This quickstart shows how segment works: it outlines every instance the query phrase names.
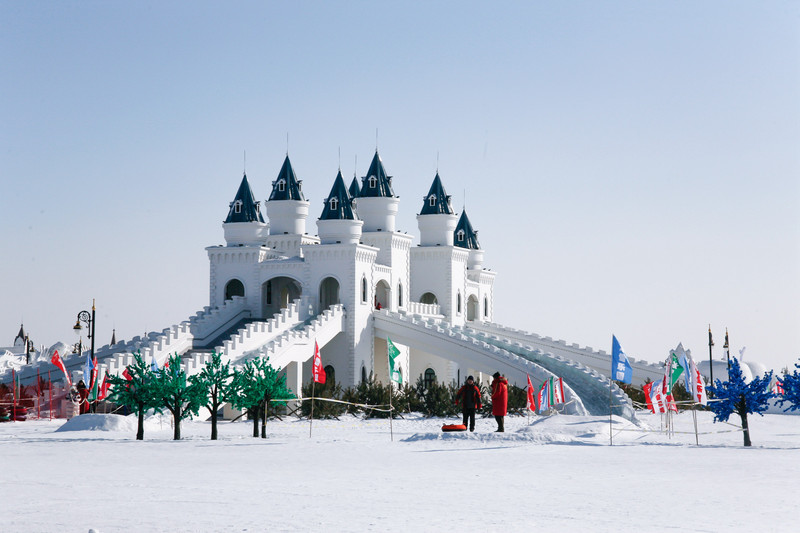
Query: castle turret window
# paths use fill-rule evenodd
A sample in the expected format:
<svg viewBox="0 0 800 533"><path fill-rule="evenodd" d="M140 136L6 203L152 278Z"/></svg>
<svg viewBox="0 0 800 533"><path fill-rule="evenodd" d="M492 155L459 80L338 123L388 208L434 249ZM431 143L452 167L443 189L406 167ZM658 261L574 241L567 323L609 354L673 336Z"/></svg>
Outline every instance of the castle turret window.
<svg viewBox="0 0 800 533"><path fill-rule="evenodd" d="M433 207L436 205L436 196L432 194L428 198L429 204L432 208Z"/></svg>
<svg viewBox="0 0 800 533"><path fill-rule="evenodd" d="M465 233L464 230L459 230L457 233L457 239L459 242L463 242L464 240Z"/></svg>
<svg viewBox="0 0 800 533"><path fill-rule="evenodd" d="M239 213L241 213L242 205L242 201L240 200L236 200L234 203L234 212L238 214Z"/></svg>
<svg viewBox="0 0 800 533"><path fill-rule="evenodd" d="M278 186L278 191L280 192L284 192L286 187L286 183L284 179L280 179L277 184Z"/></svg>
<svg viewBox="0 0 800 533"><path fill-rule="evenodd" d="M376 176L372 175L373 176L369 176L368 181L369 187L371 188L375 188L377 185L377 180Z"/></svg>
<svg viewBox="0 0 800 533"><path fill-rule="evenodd" d="M332 211L334 211L338 210L338 199L334 197L333 197L329 199L329 206Z"/></svg>

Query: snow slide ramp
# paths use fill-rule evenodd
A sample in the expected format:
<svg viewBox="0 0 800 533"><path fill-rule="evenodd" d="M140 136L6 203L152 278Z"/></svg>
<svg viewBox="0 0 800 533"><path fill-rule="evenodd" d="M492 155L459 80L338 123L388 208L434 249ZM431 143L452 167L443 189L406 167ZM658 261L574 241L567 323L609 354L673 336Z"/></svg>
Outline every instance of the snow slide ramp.
<svg viewBox="0 0 800 533"><path fill-rule="evenodd" d="M455 327L454 329L471 338L508 351L525 359L532 361L564 379L578 394L589 413L593 415L609 415L609 401L613 404L612 413L630 420L634 420L635 413L631 400L618 386L596 370L576 361L558 354L549 353L538 348L518 341L487 333L471 327Z"/></svg>
<svg viewBox="0 0 800 533"><path fill-rule="evenodd" d="M373 312L375 336L383 338L389 337L396 342L425 352L442 356L466 367L475 368L490 374L499 369L513 383L526 384L528 374L534 382L540 383L556 374L538 363L502 348L487 343L466 335L443 320L435 318L425 318L382 310ZM590 414L579 395L565 378L564 383L565 398L564 413L582 415ZM608 388L605 396L608 398Z"/></svg>

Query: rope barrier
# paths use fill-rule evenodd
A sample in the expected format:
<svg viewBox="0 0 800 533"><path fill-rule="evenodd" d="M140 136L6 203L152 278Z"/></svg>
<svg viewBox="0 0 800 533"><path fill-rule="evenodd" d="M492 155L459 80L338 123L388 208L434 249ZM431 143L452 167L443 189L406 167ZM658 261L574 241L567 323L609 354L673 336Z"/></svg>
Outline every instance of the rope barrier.
<svg viewBox="0 0 800 533"><path fill-rule="evenodd" d="M388 409L382 409L379 407L385 407L389 404L380 404L372 405L349 402L330 398L316 397L299 397L301 398L277 399L271 399L270 402L286 402L297 401L295 402L310 400L325 401L355 406L380 412L390 412L397 410L392 406Z"/></svg>

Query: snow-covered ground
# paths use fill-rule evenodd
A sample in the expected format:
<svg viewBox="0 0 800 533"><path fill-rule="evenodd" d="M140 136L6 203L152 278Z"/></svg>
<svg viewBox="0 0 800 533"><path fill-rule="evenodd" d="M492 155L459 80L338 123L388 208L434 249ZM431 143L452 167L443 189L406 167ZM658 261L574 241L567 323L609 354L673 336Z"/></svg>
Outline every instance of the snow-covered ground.
<svg viewBox="0 0 800 533"><path fill-rule="evenodd" d="M143 443L135 441L135 419L109 415L85 415L69 421L40 421L0 424L0 496L3 531L86 532L91 528L101 533L124 531L557 531L561 532L748 531L795 531L800 483L800 417L781 415L751 416L753 448L742 448L742 435L729 425L712 422L710 413L698 413L700 447L696 445L691 413L683 413L675 418L675 436L660 434L661 416L640 414L642 428L615 418L614 446L609 446L608 418L564 416L507 419L505 434L495 434L493 419L479 419L475 434L441 434L442 420L412 416L393 422L394 441L390 440L389 420L363 420L349 416L337 421L314 421L310 438L308 421L293 418L268 423L268 439L254 439L250 422L220 423L220 441L209 441L209 422L184 422L182 441L173 441L168 418L148 420Z"/></svg>

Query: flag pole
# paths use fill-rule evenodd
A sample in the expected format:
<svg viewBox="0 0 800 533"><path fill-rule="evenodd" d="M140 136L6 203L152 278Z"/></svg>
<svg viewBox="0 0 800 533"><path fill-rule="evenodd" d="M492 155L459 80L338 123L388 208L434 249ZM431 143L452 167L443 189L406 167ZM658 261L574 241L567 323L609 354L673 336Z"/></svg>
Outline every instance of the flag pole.
<svg viewBox="0 0 800 533"><path fill-rule="evenodd" d="M696 411L696 404L697 406L696 402L692 409L694 425L696 440L696 444L699 445L699 440L697 424Z"/></svg>
<svg viewBox="0 0 800 533"><path fill-rule="evenodd" d="M708 335L709 333L709 363L710 381L713 385L713 368L712 347L714 346L711 329L709 323Z"/></svg>
<svg viewBox="0 0 800 533"><path fill-rule="evenodd" d="M612 405L612 391L613 381L611 377L609 377L609 429L610 445L613 446L613 438L612 417L613 412ZM613 368L612 373L613 375Z"/></svg>
<svg viewBox="0 0 800 533"><path fill-rule="evenodd" d="M393 443L393 424L392 417L393 419L392 402L393 384L392 373L389 350L388 337L387 340L387 369L389 377L389 410L390 432L390 439Z"/></svg>
<svg viewBox="0 0 800 533"><path fill-rule="evenodd" d="M52 371L48 370L48 377L49 399L49 420L52 420L52 387L51 372Z"/></svg>
<svg viewBox="0 0 800 533"><path fill-rule="evenodd" d="M312 390L311 409L309 431L309 437L311 438L313 422L314 401L315 393L315 385L316 381L312 374Z"/></svg>

